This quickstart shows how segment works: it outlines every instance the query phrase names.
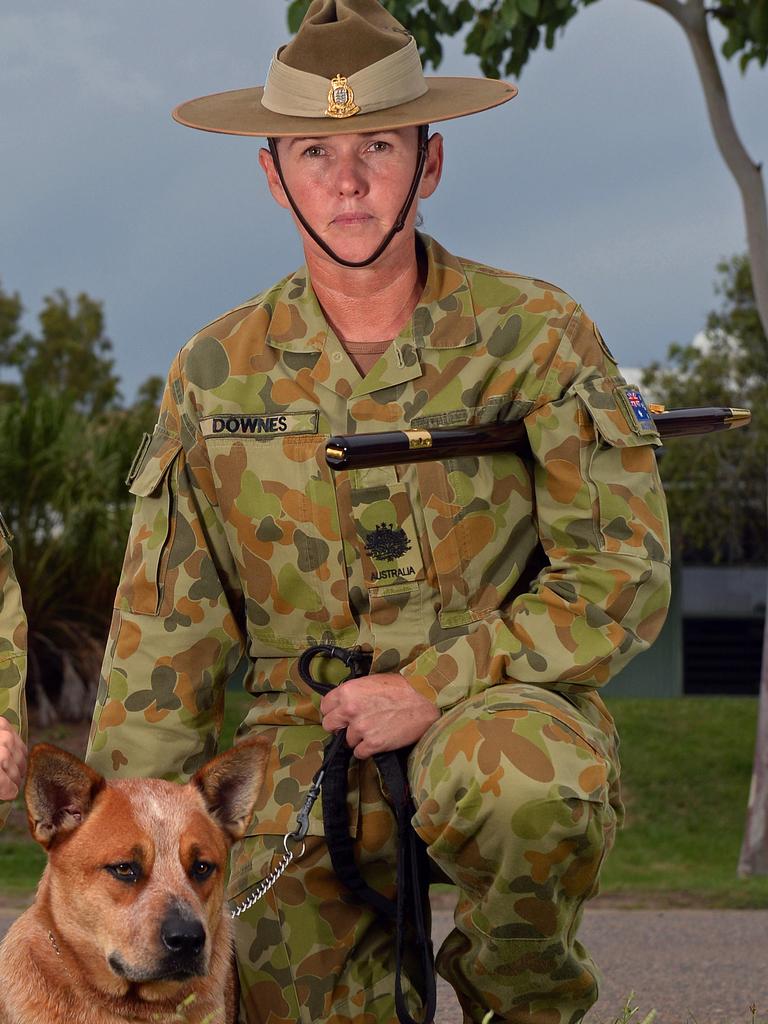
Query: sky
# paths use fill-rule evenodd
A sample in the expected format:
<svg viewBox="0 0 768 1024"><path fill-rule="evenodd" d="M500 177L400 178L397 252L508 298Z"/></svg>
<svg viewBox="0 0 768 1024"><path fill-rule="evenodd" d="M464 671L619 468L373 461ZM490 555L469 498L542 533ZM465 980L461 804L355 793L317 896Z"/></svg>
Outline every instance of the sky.
<svg viewBox="0 0 768 1024"><path fill-rule="evenodd" d="M301 265L303 257L289 216L269 198L257 161L260 141L194 131L172 122L169 111L179 102L202 94L262 84L272 52L287 39L285 0L131 0L4 0L0 9L0 285L21 294L31 327L45 295L59 288L102 300L126 401L149 375L165 375L178 349L202 326ZM669 343L691 341L719 301L713 290L718 260L746 248L739 193L715 147L687 40L669 15L641 0L602 0L582 11L559 37L554 51L538 50L519 79L519 97L494 111L445 123L446 169L438 192L423 205L424 229L456 254L554 282L586 306L621 365L639 367L664 358ZM721 63L737 127L753 160L768 161L768 71L753 67L743 77L735 64ZM463 56L460 41L450 42L438 74L478 75L476 59Z"/></svg>

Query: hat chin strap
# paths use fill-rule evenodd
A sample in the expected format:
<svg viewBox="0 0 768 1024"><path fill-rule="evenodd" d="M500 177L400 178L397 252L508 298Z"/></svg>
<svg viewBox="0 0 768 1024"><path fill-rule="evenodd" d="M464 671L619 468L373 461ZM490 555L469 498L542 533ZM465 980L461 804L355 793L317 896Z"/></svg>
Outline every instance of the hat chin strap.
<svg viewBox="0 0 768 1024"><path fill-rule="evenodd" d="M420 125L418 140L418 159L413 179L404 203L392 227L375 250L367 259L357 262L346 260L336 254L308 223L292 196L285 181L278 153L276 139L270 136L267 141L282 188L295 215L305 231L320 248L337 263L347 268L362 268L370 265L377 260L389 245L397 233L403 230L407 217L416 197L427 156L428 140L428 125Z"/></svg>

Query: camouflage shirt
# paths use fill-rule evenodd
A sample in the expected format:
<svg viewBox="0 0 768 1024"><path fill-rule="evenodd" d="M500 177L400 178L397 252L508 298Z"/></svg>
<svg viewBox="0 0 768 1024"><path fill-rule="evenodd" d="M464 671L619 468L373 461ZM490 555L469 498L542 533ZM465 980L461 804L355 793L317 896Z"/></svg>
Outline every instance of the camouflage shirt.
<svg viewBox="0 0 768 1024"><path fill-rule="evenodd" d="M89 761L106 774L149 774L186 779L215 748L226 681L244 652L248 659L246 685L255 698L245 727L269 732L275 742L272 776L256 831L281 833L302 799L324 739L316 697L298 677L296 657L307 645L322 641L374 650L374 671L398 671L443 710L501 680L583 690L600 686L656 638L670 598L668 523L653 451L659 436L633 415L622 378L596 327L574 300L550 284L456 258L422 235L428 258L427 286L411 320L367 375L362 378L326 320L303 269L206 327L183 348L172 367L157 427L138 452L128 481L137 499L91 735ZM333 474L324 463L324 442L335 433L517 420L524 418L534 459L507 453Z"/></svg>
<svg viewBox="0 0 768 1024"><path fill-rule="evenodd" d="M11 550L8 543L12 536L0 514L0 715L7 719L26 743L27 735L27 721L24 688L26 673L27 628L18 585L13 568ZM0 801L0 826L5 823L11 808L11 802Z"/></svg>

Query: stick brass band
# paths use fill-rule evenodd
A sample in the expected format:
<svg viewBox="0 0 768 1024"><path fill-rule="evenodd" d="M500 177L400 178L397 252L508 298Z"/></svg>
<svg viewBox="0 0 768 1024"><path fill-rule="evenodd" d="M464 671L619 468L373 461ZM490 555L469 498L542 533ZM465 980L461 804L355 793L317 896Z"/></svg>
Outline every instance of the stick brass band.
<svg viewBox="0 0 768 1024"><path fill-rule="evenodd" d="M433 438L431 432L424 430L411 430L403 432L408 440L408 445L409 449L416 449L431 448L433 445Z"/></svg>

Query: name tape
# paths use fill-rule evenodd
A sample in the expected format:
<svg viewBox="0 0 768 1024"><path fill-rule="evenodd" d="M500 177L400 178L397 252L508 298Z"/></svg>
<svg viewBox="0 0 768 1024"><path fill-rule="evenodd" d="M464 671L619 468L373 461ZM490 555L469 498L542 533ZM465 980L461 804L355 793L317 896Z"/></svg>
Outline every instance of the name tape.
<svg viewBox="0 0 768 1024"><path fill-rule="evenodd" d="M318 430L318 411L302 413L265 414L229 413L205 417L200 420L200 428L205 438L221 438L240 437L265 438L302 434L316 434Z"/></svg>

